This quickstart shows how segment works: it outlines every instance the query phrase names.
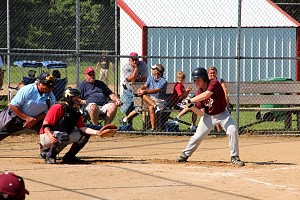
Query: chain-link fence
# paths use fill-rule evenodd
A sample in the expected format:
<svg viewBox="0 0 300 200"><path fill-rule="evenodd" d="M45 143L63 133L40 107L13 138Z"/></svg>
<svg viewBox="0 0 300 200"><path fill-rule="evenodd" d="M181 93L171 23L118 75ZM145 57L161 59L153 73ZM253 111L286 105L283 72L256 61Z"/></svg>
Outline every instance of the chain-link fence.
<svg viewBox="0 0 300 200"><path fill-rule="evenodd" d="M126 93L124 86L129 82L128 73L134 71L129 62L131 52L135 52L139 55L139 59L145 61L148 77L152 72L150 67L160 62L164 67L163 75L170 85L177 82L176 76L177 72L182 71L186 74L186 83L193 83L192 71L199 66L207 69L211 66L215 66L218 71L218 77L222 77L226 82L242 82L273 81L285 79L291 81L299 81L300 75L299 53L300 45L299 35L300 5L297 1L278 1L255 0L243 1L239 0L217 1L204 0L198 1L136 1L132 0L102 1L81 1L51 0L47 1L29 0L8 0L0 2L0 16L2 20L0 27L0 55L3 61L4 80L0 94L1 99L5 105L17 92L19 83L30 75L35 77L43 71L51 73L55 70L60 71L61 79L65 78L68 86L76 87L79 82L85 79L84 70L90 66L95 68L96 78L104 81L125 103L133 101L132 93L123 98ZM254 126L247 126L246 131L269 131L277 133L285 130L284 115L273 120L255 124L257 112L253 111L249 112L241 111L232 113L240 128L250 123ZM179 123L179 129L171 119L176 116L179 112L169 112L170 119L157 120L154 127L161 127L160 131L166 131L168 125L175 126L177 131L189 133L192 120L191 112L180 118L187 124ZM150 116L137 113L133 119L132 127L127 125L123 127L140 132L151 128L147 122ZM119 108L113 121L116 125L135 107L131 105L131 109ZM47 61L60 61L68 67L58 68L46 66ZM39 64L32 68L32 60ZM297 133L296 125L290 129ZM235 109L243 105L236 104ZM142 77L142 71L137 75Z"/></svg>

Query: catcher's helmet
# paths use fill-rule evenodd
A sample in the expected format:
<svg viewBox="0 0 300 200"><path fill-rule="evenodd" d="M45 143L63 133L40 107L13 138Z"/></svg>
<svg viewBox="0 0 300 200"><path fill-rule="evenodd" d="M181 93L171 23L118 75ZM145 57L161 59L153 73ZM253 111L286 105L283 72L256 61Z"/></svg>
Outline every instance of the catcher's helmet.
<svg viewBox="0 0 300 200"><path fill-rule="evenodd" d="M196 68L192 73L193 80L196 80L198 78L204 78L202 79L206 82L208 82L209 78L208 77L207 70L203 68Z"/></svg>
<svg viewBox="0 0 300 200"><path fill-rule="evenodd" d="M72 97L79 97L81 96L79 91L77 89L71 88L66 88L63 95L63 100L67 102L69 105L73 105Z"/></svg>

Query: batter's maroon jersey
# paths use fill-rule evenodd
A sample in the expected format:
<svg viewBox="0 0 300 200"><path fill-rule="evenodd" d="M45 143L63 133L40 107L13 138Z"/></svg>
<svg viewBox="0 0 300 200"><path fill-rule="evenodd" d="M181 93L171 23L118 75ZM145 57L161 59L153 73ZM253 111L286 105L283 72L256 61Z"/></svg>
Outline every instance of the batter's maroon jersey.
<svg viewBox="0 0 300 200"><path fill-rule="evenodd" d="M215 79L209 81L206 91L211 91L213 94L207 99L200 102L199 108L205 108L205 113L209 114L210 115L216 115L221 113L225 110L227 105L224 91L221 85L217 79ZM205 91L198 91L201 93Z"/></svg>

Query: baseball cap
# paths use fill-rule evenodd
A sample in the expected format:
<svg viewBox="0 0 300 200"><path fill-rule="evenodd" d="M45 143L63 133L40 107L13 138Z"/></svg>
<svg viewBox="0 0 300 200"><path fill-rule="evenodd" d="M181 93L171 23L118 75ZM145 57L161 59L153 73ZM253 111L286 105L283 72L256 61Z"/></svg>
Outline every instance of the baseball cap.
<svg viewBox="0 0 300 200"><path fill-rule="evenodd" d="M23 178L19 176L18 176L12 172L8 172L0 174L0 193L8 194L10 197L10 199L20 200L25 198L25 194L29 195L29 193L27 189L25 188L25 184Z"/></svg>
<svg viewBox="0 0 300 200"><path fill-rule="evenodd" d="M131 52L130 54L130 58L133 59L138 59L138 54L135 52Z"/></svg>
<svg viewBox="0 0 300 200"><path fill-rule="evenodd" d="M89 68L86 68L84 73L87 74L91 72L94 72L95 73L94 69L91 67L87 67Z"/></svg>
<svg viewBox="0 0 300 200"><path fill-rule="evenodd" d="M152 65L151 68L152 69L157 69L161 74L164 73L164 68L162 64L154 64L156 65Z"/></svg>
<svg viewBox="0 0 300 200"><path fill-rule="evenodd" d="M53 87L55 82L55 78L51 75L47 73L43 73L39 75L38 78L39 81L49 87Z"/></svg>

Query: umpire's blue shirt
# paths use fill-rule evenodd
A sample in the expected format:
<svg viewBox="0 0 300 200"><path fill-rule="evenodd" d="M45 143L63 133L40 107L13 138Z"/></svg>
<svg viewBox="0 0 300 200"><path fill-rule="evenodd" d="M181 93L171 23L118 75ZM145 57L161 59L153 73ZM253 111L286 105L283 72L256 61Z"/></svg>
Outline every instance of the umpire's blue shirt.
<svg viewBox="0 0 300 200"><path fill-rule="evenodd" d="M153 89L159 89L157 88L161 89L161 92L154 94L148 94L151 96L155 97L159 99L165 99L166 95L167 82L165 78L163 77L158 78L160 79L155 79L155 77L153 76L149 76L145 84L147 85L148 89L152 90Z"/></svg>
<svg viewBox="0 0 300 200"><path fill-rule="evenodd" d="M25 114L32 117L36 117L40 114L45 112L46 113L48 109L47 100L49 97L50 99L50 105L53 105L56 101L54 94L52 92L49 94L43 93L45 94L40 95L36 83L33 83L22 87L17 93L10 103L11 105L19 107Z"/></svg>

